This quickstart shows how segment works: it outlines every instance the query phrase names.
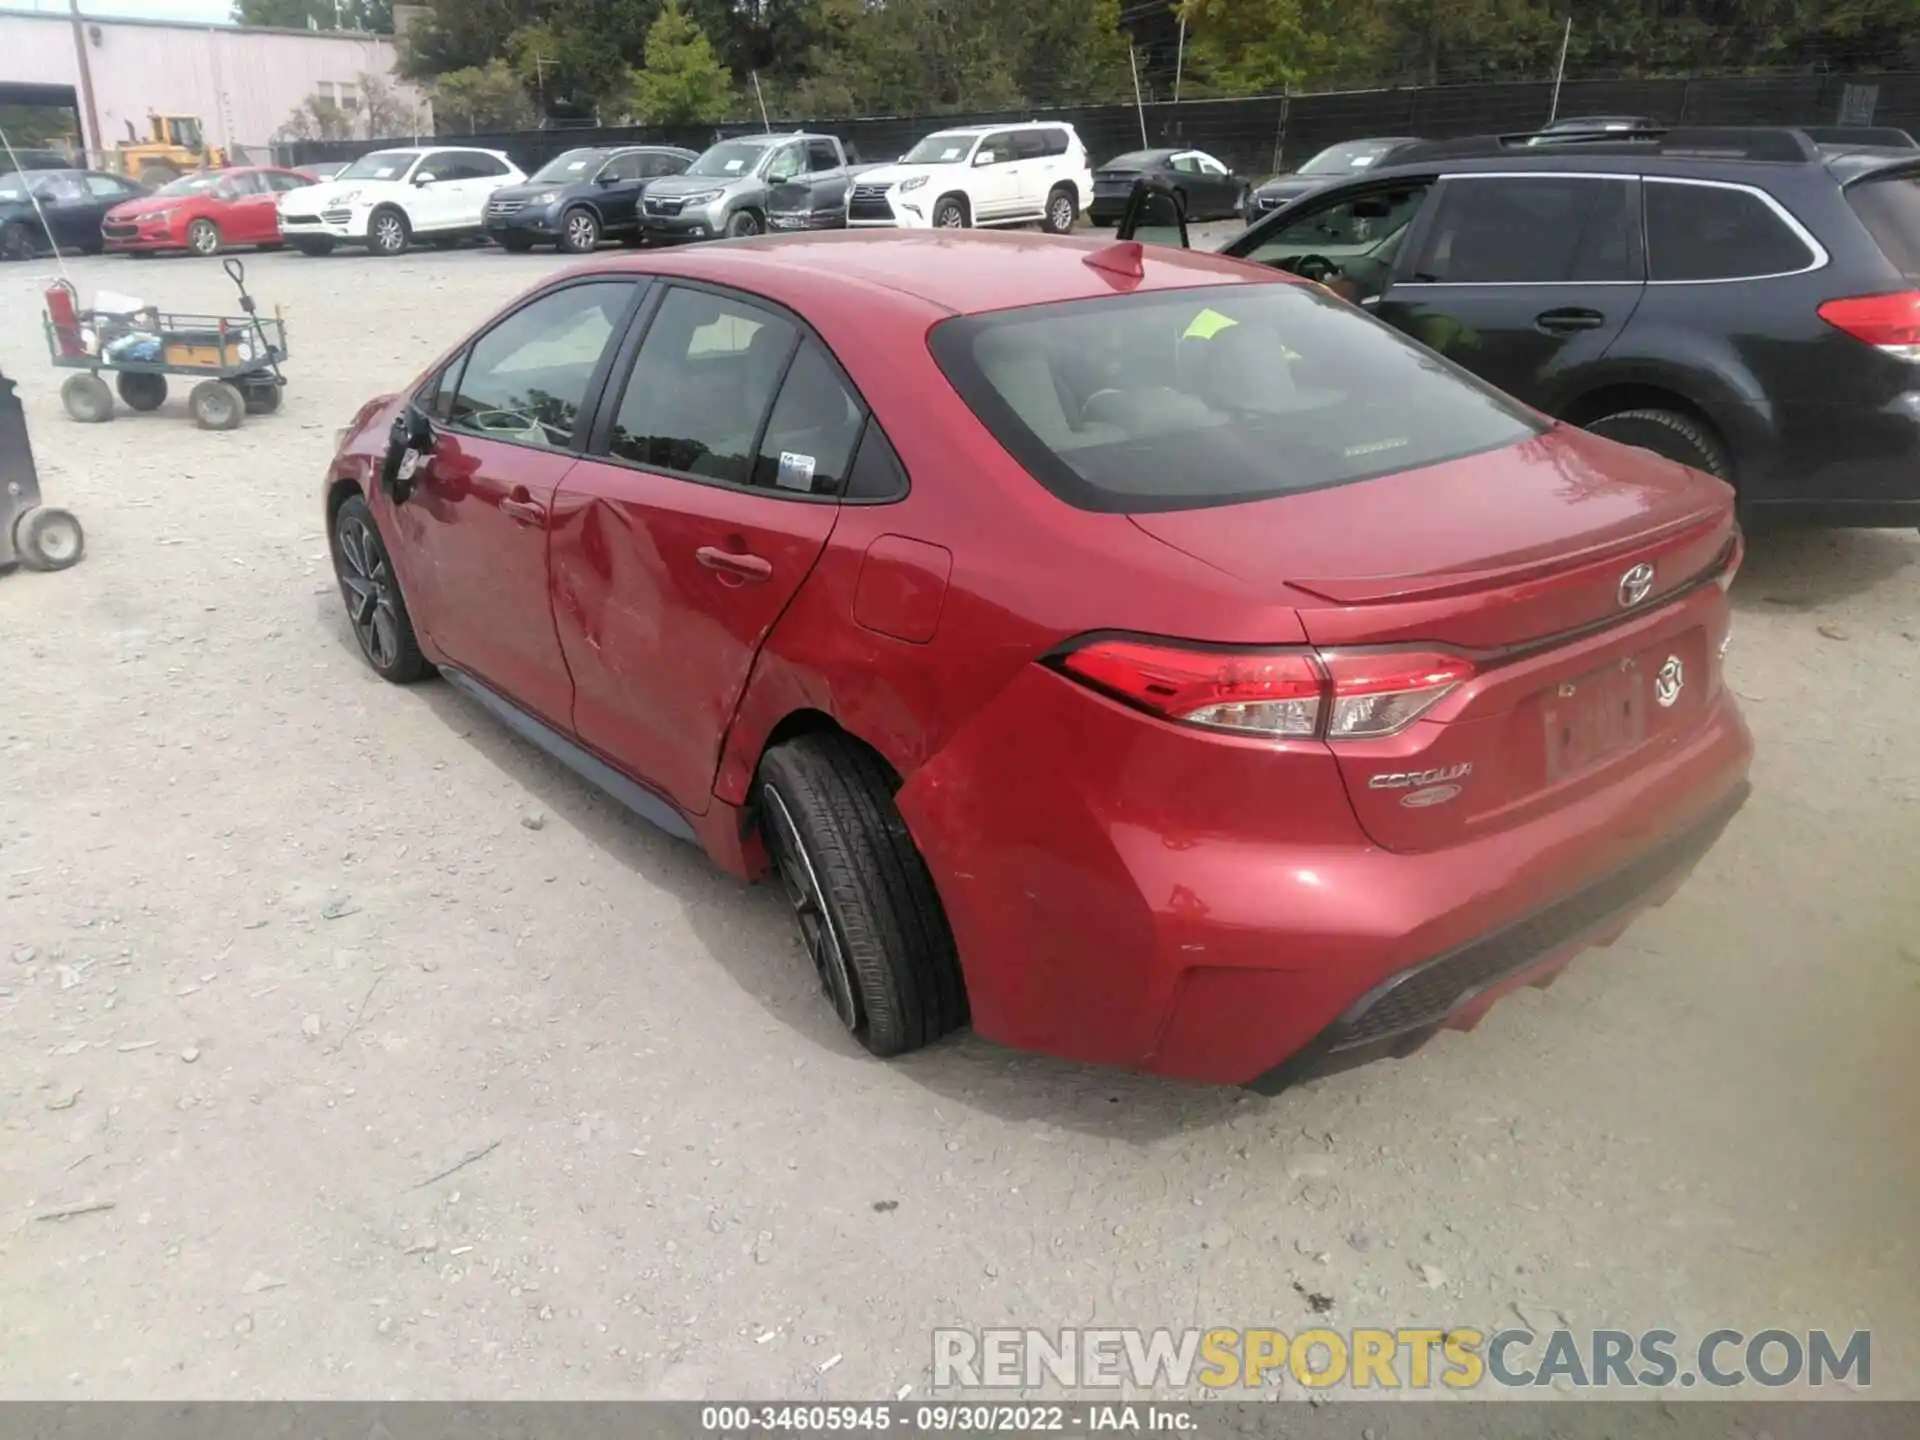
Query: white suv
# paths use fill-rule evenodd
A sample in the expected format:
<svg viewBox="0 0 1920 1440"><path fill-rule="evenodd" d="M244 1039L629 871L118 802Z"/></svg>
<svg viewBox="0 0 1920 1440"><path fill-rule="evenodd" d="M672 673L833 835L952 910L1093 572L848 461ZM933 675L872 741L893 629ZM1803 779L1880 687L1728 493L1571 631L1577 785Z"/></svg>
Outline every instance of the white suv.
<svg viewBox="0 0 1920 1440"><path fill-rule="evenodd" d="M526 177L505 155L491 150L445 147L400 147L373 152L353 162L332 179L285 193L279 204L279 228L285 242L306 255L323 255L339 245L360 245L377 255L403 254L416 238L443 241L481 234L486 201L498 189L523 182Z"/></svg>
<svg viewBox="0 0 1920 1440"><path fill-rule="evenodd" d="M1039 222L1049 233L1066 233L1092 202L1093 184L1087 151L1072 126L1057 122L1029 122L1017 124L961 127L928 135L897 163L860 173L848 191L847 222L851 228L996 226Z"/></svg>

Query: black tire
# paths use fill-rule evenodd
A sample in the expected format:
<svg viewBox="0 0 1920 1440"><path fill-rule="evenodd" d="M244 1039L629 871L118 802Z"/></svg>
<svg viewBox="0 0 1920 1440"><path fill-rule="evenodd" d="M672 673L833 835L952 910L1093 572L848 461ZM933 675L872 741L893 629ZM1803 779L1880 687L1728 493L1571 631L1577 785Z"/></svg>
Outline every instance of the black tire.
<svg viewBox="0 0 1920 1440"><path fill-rule="evenodd" d="M726 238L745 238L760 235L765 227L756 211L741 209L728 218L725 227Z"/></svg>
<svg viewBox="0 0 1920 1440"><path fill-rule="evenodd" d="M1072 186L1060 185L1054 188L1049 195L1042 228L1048 234L1066 234L1071 232L1078 217L1078 201Z"/></svg>
<svg viewBox="0 0 1920 1440"><path fill-rule="evenodd" d="M968 228L970 221L966 205L960 197L946 196L937 202L932 212L931 223L934 228Z"/></svg>
<svg viewBox="0 0 1920 1440"><path fill-rule="evenodd" d="M329 255L334 250L334 242L330 239L301 238L288 241L298 253L308 257L319 257Z"/></svg>
<svg viewBox="0 0 1920 1440"><path fill-rule="evenodd" d="M374 255L392 257L404 254L411 246L411 230L405 214L394 206L383 206L374 211L368 220L367 249Z"/></svg>
<svg viewBox="0 0 1920 1440"><path fill-rule="evenodd" d="M602 237L600 223L592 211L581 205L566 211L562 218L560 248L568 254L590 254L598 248Z"/></svg>
<svg viewBox="0 0 1920 1440"><path fill-rule="evenodd" d="M209 219L199 218L189 224L186 237L188 250L195 255L210 256L218 254L224 244L217 223Z"/></svg>
<svg viewBox="0 0 1920 1440"><path fill-rule="evenodd" d="M501 236L497 241L501 248L510 253L523 254L530 252L533 248L533 242L523 237L517 236Z"/></svg>
<svg viewBox="0 0 1920 1440"><path fill-rule="evenodd" d="M1687 414L1669 410L1651 408L1623 411L1591 421L1585 429L1624 444L1636 446L1731 482L1731 465L1722 442L1709 426Z"/></svg>
<svg viewBox="0 0 1920 1440"><path fill-rule="evenodd" d="M31 569L42 571L64 570L78 563L84 553L85 543L84 532L77 518L68 511L54 507L36 507L22 513L15 522L13 545L23 564Z"/></svg>
<svg viewBox="0 0 1920 1440"><path fill-rule="evenodd" d="M0 227L0 261L24 261L32 258L38 250L33 229L26 222L16 221Z"/></svg>
<svg viewBox="0 0 1920 1440"><path fill-rule="evenodd" d="M348 497L335 512L329 535L330 548L352 632L370 668L390 683L409 684L421 678L431 669L420 651L394 568L370 509L359 495Z"/></svg>
<svg viewBox="0 0 1920 1440"><path fill-rule="evenodd" d="M270 379L257 381L248 381L241 386L246 413L250 415L265 415L274 413L280 408L284 393L284 386Z"/></svg>
<svg viewBox="0 0 1920 1440"><path fill-rule="evenodd" d="M112 419L114 411L112 393L105 382L97 375L88 373L71 376L62 384L61 395L63 405L73 420L83 423L99 423Z"/></svg>
<svg viewBox="0 0 1920 1440"><path fill-rule="evenodd" d="M165 375L142 372L121 372L116 379L116 388L123 403L136 412L150 412L158 409L166 400L169 391Z"/></svg>
<svg viewBox="0 0 1920 1440"><path fill-rule="evenodd" d="M237 386L222 380L205 380L196 385L189 395L189 408L197 425L205 430L222 431L237 429L243 422L246 414L245 398Z"/></svg>
<svg viewBox="0 0 1920 1440"><path fill-rule="evenodd" d="M955 944L931 877L893 801L897 784L880 757L847 735L829 732L807 735L777 747L764 756L756 785L760 822L774 866L830 1001L843 1024L873 1055L887 1057L918 1049L967 1023L967 1004Z"/></svg>

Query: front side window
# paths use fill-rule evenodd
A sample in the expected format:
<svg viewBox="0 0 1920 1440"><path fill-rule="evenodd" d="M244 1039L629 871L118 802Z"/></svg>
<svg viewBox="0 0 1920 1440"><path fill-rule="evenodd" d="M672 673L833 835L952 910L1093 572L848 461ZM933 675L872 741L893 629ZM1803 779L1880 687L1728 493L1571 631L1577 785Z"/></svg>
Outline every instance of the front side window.
<svg viewBox="0 0 1920 1440"><path fill-rule="evenodd" d="M1357 297L1379 293L1398 255L1399 247L1428 195L1429 185L1421 182L1357 193L1291 218L1276 228L1261 227L1250 233L1246 240L1229 248L1228 253L1316 280L1336 273L1352 281Z"/></svg>
<svg viewBox="0 0 1920 1440"><path fill-rule="evenodd" d="M1406 471L1510 445L1542 434L1546 422L1403 336L1312 287L1275 283L1157 292L1055 303L945 321L931 332L932 353L951 383L998 441L1041 483L1066 502L1089 510L1127 512L1178 510L1278 496Z"/></svg>
<svg viewBox="0 0 1920 1440"><path fill-rule="evenodd" d="M786 145L775 152L766 165L764 177L769 183L781 183L793 180L803 171L804 151L799 145Z"/></svg>
<svg viewBox="0 0 1920 1440"><path fill-rule="evenodd" d="M1632 181L1628 178L1565 175L1533 177L1454 177L1440 185L1433 220L1405 278L1414 283L1469 284L1536 284L1638 281L1641 274L1638 214Z"/></svg>
<svg viewBox="0 0 1920 1440"><path fill-rule="evenodd" d="M1756 192L1727 186L1648 179L1644 183L1649 277L1656 281L1694 281L1751 278L1792 273L1813 267L1818 257L1777 212Z"/></svg>
<svg viewBox="0 0 1920 1440"><path fill-rule="evenodd" d="M608 448L613 458L692 476L744 485L753 478L756 442L799 335L794 325L772 312L745 301L684 288L669 289L646 334L620 402Z"/></svg>
<svg viewBox="0 0 1920 1440"><path fill-rule="evenodd" d="M982 140L974 159L974 164L996 164L1008 162L1015 157L1013 137L1009 131L987 136Z"/></svg>
<svg viewBox="0 0 1920 1440"><path fill-rule="evenodd" d="M439 408L447 423L460 430L531 446L559 448L571 445L596 370L627 309L634 290L630 281L604 281L567 286L535 299L489 330L472 346L454 396Z"/></svg>

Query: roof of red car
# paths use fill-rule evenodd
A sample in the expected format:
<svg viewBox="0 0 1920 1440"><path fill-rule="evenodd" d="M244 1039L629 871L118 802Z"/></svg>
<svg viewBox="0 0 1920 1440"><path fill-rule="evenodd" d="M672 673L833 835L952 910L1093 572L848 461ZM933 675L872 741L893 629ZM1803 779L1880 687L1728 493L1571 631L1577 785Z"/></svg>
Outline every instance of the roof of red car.
<svg viewBox="0 0 1920 1440"><path fill-rule="evenodd" d="M969 314L1043 303L1142 291L1283 280L1270 269L1205 253L1152 246L1141 247L1139 277L1085 263L1090 255L1115 247L1112 238L1057 237L1020 231L848 231L766 238L658 252L637 259L632 268L736 284L797 306L825 299L835 287L871 295L875 288L915 299L953 314Z"/></svg>

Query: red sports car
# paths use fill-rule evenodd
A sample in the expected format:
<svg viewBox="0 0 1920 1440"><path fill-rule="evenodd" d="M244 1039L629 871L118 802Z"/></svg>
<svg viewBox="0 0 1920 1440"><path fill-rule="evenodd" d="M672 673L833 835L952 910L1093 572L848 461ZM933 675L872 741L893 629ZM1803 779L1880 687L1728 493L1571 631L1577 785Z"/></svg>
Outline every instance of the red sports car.
<svg viewBox="0 0 1920 1440"><path fill-rule="evenodd" d="M280 244L276 203L283 192L315 183L310 177L291 171L268 167L239 167L197 172L180 177L148 195L116 205L106 215L100 228L108 252L143 253L184 250L207 256L235 246Z"/></svg>
<svg viewBox="0 0 1920 1440"><path fill-rule="evenodd" d="M1411 1047L1517 984L1541 981L1677 887L1745 798L1751 742L1720 671L1741 544L1725 483L1541 417L1314 286L1219 256L1030 235L889 232L784 238L599 261L540 284L454 348L404 395L371 401L346 430L324 488L325 520L352 629L371 667L394 682L438 672L499 719L739 876L776 871L838 1018L875 1054L906 1052L968 1022L984 1037L1072 1058L1260 1088Z"/></svg>

